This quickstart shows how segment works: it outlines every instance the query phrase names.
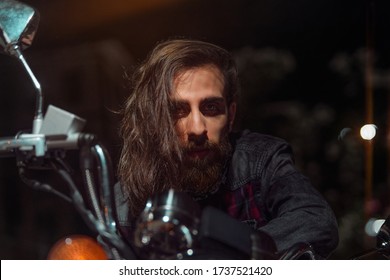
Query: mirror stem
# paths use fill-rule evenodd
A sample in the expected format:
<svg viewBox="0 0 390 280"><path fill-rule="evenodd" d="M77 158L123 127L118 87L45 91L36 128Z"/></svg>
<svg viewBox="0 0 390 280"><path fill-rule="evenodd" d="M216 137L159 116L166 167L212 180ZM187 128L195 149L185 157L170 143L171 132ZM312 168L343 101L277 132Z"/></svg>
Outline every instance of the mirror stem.
<svg viewBox="0 0 390 280"><path fill-rule="evenodd" d="M12 50L12 54L19 59L19 60L23 65L34 85L35 89L37 93L36 104L36 109L34 119L33 121L32 134L38 134L41 128L42 123L43 119L43 96L40 83L39 83L31 69L25 59L18 45L14 45Z"/></svg>

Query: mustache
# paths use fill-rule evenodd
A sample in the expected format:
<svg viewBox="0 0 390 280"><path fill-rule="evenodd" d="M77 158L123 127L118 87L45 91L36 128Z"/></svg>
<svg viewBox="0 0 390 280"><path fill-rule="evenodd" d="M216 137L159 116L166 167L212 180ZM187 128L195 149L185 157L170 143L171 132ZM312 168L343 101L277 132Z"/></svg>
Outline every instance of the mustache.
<svg viewBox="0 0 390 280"><path fill-rule="evenodd" d="M185 153L189 152L193 152L205 150L219 150L220 146L219 144L206 140L205 142L200 145L193 142L186 143L182 148L182 151Z"/></svg>

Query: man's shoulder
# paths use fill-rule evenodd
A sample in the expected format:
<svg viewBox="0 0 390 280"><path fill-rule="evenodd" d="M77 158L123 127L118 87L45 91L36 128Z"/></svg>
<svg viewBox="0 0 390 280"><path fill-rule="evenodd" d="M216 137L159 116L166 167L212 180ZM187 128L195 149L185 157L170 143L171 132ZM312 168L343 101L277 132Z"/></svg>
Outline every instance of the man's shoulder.
<svg viewBox="0 0 390 280"><path fill-rule="evenodd" d="M235 151L246 151L250 153L249 155L260 152L261 153L265 151L269 152L272 150L277 149L283 146L290 146L285 140L278 137L273 136L256 132L253 132L249 130L245 130L240 132L232 134L232 140Z"/></svg>
<svg viewBox="0 0 390 280"><path fill-rule="evenodd" d="M229 167L227 184L228 183L230 189L235 189L242 185L246 184L251 181L255 180L268 178L267 174L268 166L277 166L277 161L281 160L281 154L290 158L292 154L290 145L284 140L280 138L247 130L232 135L233 153Z"/></svg>

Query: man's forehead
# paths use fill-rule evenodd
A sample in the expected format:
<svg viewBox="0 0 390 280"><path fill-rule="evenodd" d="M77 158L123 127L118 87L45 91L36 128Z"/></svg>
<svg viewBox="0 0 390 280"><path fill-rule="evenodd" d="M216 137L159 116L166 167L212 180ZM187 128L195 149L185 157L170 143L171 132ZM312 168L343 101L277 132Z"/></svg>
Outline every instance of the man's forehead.
<svg viewBox="0 0 390 280"><path fill-rule="evenodd" d="M221 71L218 67L213 64L207 64L205 65L189 68L184 69L176 73L174 77L173 78L173 83L174 87L177 87L177 84L184 82L185 80L190 78L196 73L202 71L206 71L214 74L214 75L219 81L223 86L225 83L222 72Z"/></svg>
<svg viewBox="0 0 390 280"><path fill-rule="evenodd" d="M224 87L224 81L223 76L221 72L216 66L212 65L205 65L199 67L187 69L182 71L177 75L175 77L173 81L173 86L171 90L170 98L177 100L184 100L192 97L197 96L201 99L208 100L218 100L216 99L225 100Z"/></svg>

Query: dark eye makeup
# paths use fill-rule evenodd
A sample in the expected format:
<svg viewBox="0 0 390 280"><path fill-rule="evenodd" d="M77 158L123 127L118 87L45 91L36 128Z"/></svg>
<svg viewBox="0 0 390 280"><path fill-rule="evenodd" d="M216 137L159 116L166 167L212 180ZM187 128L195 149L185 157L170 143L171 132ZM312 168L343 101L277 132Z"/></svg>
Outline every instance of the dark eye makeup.
<svg viewBox="0 0 390 280"><path fill-rule="evenodd" d="M207 98L201 102L199 110L204 116L211 117L220 115L225 114L226 110L226 104L224 98L220 97L214 98ZM183 118L189 115L191 111L190 105L184 101L174 101L172 105L171 113L173 118L177 120L178 119Z"/></svg>

